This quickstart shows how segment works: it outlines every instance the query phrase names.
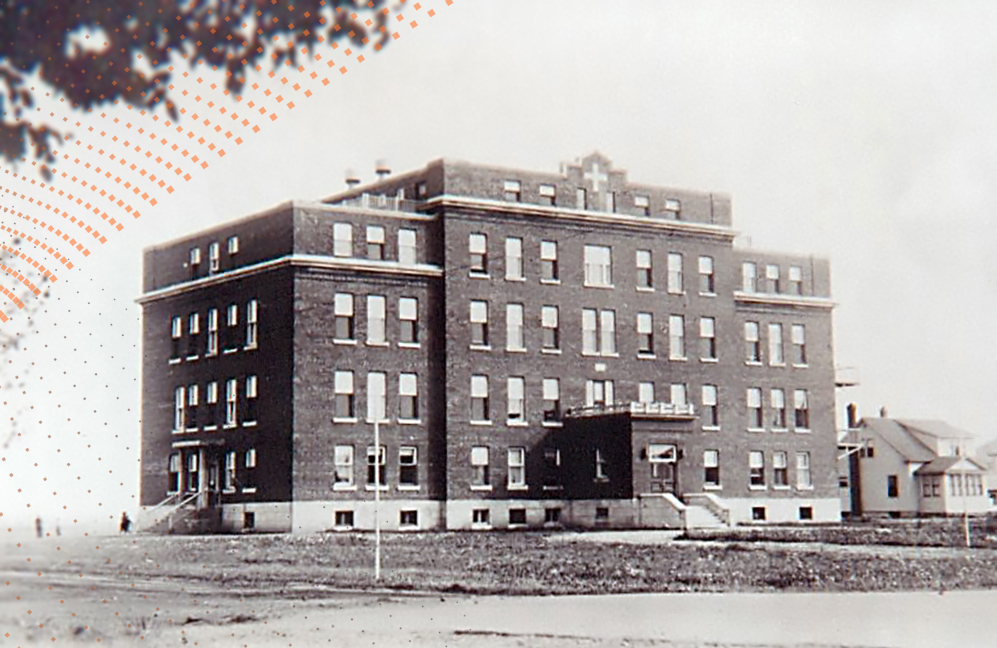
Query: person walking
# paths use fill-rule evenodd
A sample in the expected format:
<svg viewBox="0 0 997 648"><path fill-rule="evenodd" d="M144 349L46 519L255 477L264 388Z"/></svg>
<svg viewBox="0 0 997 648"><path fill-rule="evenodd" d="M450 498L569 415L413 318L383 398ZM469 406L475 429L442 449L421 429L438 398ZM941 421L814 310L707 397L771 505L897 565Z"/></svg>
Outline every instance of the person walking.
<svg viewBox="0 0 997 648"><path fill-rule="evenodd" d="M40 517L35 520L36 531L38 539L43 537L43 528L42 521Z"/></svg>
<svg viewBox="0 0 997 648"><path fill-rule="evenodd" d="M120 530L122 534L126 534L129 532L131 525L131 521L126 512L123 511L120 523Z"/></svg>

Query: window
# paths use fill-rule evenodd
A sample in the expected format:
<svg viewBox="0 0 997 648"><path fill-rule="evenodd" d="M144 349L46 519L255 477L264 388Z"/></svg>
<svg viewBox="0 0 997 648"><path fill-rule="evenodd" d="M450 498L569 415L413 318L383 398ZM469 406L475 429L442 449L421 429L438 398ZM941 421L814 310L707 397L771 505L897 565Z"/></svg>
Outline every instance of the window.
<svg viewBox="0 0 997 648"><path fill-rule="evenodd" d="M333 227L333 254L337 257L353 257L352 246L352 225L345 223L335 223Z"/></svg>
<svg viewBox="0 0 997 648"><path fill-rule="evenodd" d="M488 328L488 303L484 301L470 301L471 346L487 347L489 343Z"/></svg>
<svg viewBox="0 0 997 648"><path fill-rule="evenodd" d="M797 487L801 489L807 489L812 488L812 482L810 464L810 452L796 452L796 467ZM899 488L896 482L896 476L893 474L894 482L894 494L889 497L897 497Z"/></svg>
<svg viewBox="0 0 997 648"><path fill-rule="evenodd" d="M399 299L399 321L400 325L399 338L399 344L416 345L419 343L418 308L418 302L417 298L403 297Z"/></svg>
<svg viewBox="0 0 997 648"><path fill-rule="evenodd" d="M352 371L336 371L334 375L334 392L335 398L334 417L338 419L354 419L356 416L355 404L354 375Z"/></svg>
<svg viewBox="0 0 997 648"><path fill-rule="evenodd" d="M237 423L237 399L238 383L236 379L230 379L226 381L225 399L226 403L224 426L235 426Z"/></svg>
<svg viewBox="0 0 997 648"><path fill-rule="evenodd" d="M371 260L384 260L385 256L385 229L381 226L366 226L367 253L367 258Z"/></svg>
<svg viewBox="0 0 997 648"><path fill-rule="evenodd" d="M650 250L636 250L636 286L640 289L653 289L653 284L652 259L652 254Z"/></svg>
<svg viewBox="0 0 997 648"><path fill-rule="evenodd" d="M687 357L685 355L684 336L684 317L681 315L671 315L669 318L669 358L673 360L683 360Z"/></svg>
<svg viewBox="0 0 997 648"><path fill-rule="evenodd" d="M367 295L367 344L376 345L382 345L386 344L386 297L378 295Z"/></svg>
<svg viewBox="0 0 997 648"><path fill-rule="evenodd" d="M250 375L246 377L246 383L245 387L246 393L246 406L243 418L243 425L255 424L257 420L258 377L255 375Z"/></svg>
<svg viewBox="0 0 997 648"><path fill-rule="evenodd" d="M702 423L704 428L720 428L718 402L718 390L716 385L703 385L701 391L702 408L701 417Z"/></svg>
<svg viewBox="0 0 997 648"><path fill-rule="evenodd" d="M597 311L593 309L583 309L582 314L583 342L583 354L598 355L616 355L615 318L615 311L609 310Z"/></svg>
<svg viewBox="0 0 997 648"><path fill-rule="evenodd" d="M174 316L171 321L171 337L172 343L170 359L179 361L181 354L181 347L180 349L183 328L182 323L182 318L179 316Z"/></svg>
<svg viewBox="0 0 997 648"><path fill-rule="evenodd" d="M762 506L756 506L751 509L753 521L765 521L767 516L766 515L766 507Z"/></svg>
<svg viewBox="0 0 997 648"><path fill-rule="evenodd" d="M809 506L805 506L803 507L799 507L799 511L798 513L800 521L813 520L813 508Z"/></svg>
<svg viewBox="0 0 997 648"><path fill-rule="evenodd" d="M174 432L178 432L183 431L186 427L186 421L185 412L186 404L185 387L181 386L175 389L175 393L174 424L173 428Z"/></svg>
<svg viewBox="0 0 997 648"><path fill-rule="evenodd" d="M543 481L543 488L546 490L556 490L561 488L561 480L560 467L561 463L560 454L558 448L543 448L543 471L542 475Z"/></svg>
<svg viewBox="0 0 997 648"><path fill-rule="evenodd" d="M397 237L398 239L398 262L402 265L415 265L417 262L417 234L416 230L408 229L399 229Z"/></svg>
<svg viewBox="0 0 997 648"><path fill-rule="evenodd" d="M209 247L209 270L212 274L220 270L220 245L216 242L212 242Z"/></svg>
<svg viewBox="0 0 997 648"><path fill-rule="evenodd" d="M413 446L401 446L399 449L399 476L398 478L399 486L418 487L418 457L417 448Z"/></svg>
<svg viewBox="0 0 997 648"><path fill-rule="evenodd" d="M604 195L605 207L605 211L613 214L616 210L616 193L612 191L607 191Z"/></svg>
<svg viewBox="0 0 997 648"><path fill-rule="evenodd" d="M638 313L636 317L636 325L638 354L645 355L654 355L653 316L651 313Z"/></svg>
<svg viewBox="0 0 997 648"><path fill-rule="evenodd" d="M187 353L188 359L196 358L200 352L201 344L200 317L198 313L191 313L188 319L188 332L189 336Z"/></svg>
<svg viewBox="0 0 997 648"><path fill-rule="evenodd" d="M611 248L606 246L590 245L584 245L584 282L585 286L604 287L612 287L611 256Z"/></svg>
<svg viewBox="0 0 997 648"><path fill-rule="evenodd" d="M509 377L507 380L507 394L508 398L507 417L509 424L520 424L525 423L525 381L523 377Z"/></svg>
<svg viewBox="0 0 997 648"><path fill-rule="evenodd" d="M720 478L719 450L712 449L704 450L703 458L704 472L704 486L710 488L717 488L721 487Z"/></svg>
<svg viewBox="0 0 997 648"><path fill-rule="evenodd" d="M521 195L521 182L514 180L505 180L503 189L505 201L519 202Z"/></svg>
<svg viewBox="0 0 997 648"><path fill-rule="evenodd" d="M428 188L426 182L419 182L416 187L416 195L418 199L425 199L428 195Z"/></svg>
<svg viewBox="0 0 997 648"><path fill-rule="evenodd" d="M227 251L230 256L237 254L239 251L239 240L238 236L233 236L228 238L227 243Z"/></svg>
<svg viewBox="0 0 997 648"><path fill-rule="evenodd" d="M595 512L595 523L600 524L604 524L608 522L609 518L609 507L596 507Z"/></svg>
<svg viewBox="0 0 997 648"><path fill-rule="evenodd" d="M583 354L598 354L597 311L594 309L583 309L582 314L583 350Z"/></svg>
<svg viewBox="0 0 997 648"><path fill-rule="evenodd" d="M790 294L799 296L803 295L803 283L802 268L798 266L790 266L789 271L789 290Z"/></svg>
<svg viewBox="0 0 997 648"><path fill-rule="evenodd" d="M489 394L488 377L483 375L471 375L471 421L484 423L490 421Z"/></svg>
<svg viewBox="0 0 997 648"><path fill-rule="evenodd" d="M708 256L700 256L698 261L699 279L699 290L700 294L709 295L715 294L715 285L714 262L713 258Z"/></svg>
<svg viewBox="0 0 997 648"><path fill-rule="evenodd" d="M675 199L666 199L664 205L664 210L667 215L673 218L680 219L681 205L680 201Z"/></svg>
<svg viewBox="0 0 997 648"><path fill-rule="evenodd" d="M514 509L509 509L509 526L525 526L527 523L526 508L516 508Z"/></svg>
<svg viewBox="0 0 997 648"><path fill-rule="evenodd" d="M195 492L199 490L199 482L200 484L198 468L199 464L198 459L198 455L196 452L192 452L187 455L187 492Z"/></svg>
<svg viewBox="0 0 997 648"><path fill-rule="evenodd" d="M643 403L651 403L655 402L655 388L653 382L638 382L638 402Z"/></svg>
<svg viewBox="0 0 997 648"><path fill-rule="evenodd" d="M508 449L508 488L513 489L520 489L526 487L525 463L526 463L526 452L525 448L519 447L512 447Z"/></svg>
<svg viewBox="0 0 997 648"><path fill-rule="evenodd" d="M614 385L612 380L588 380L586 383L586 407L605 407L614 404Z"/></svg>
<svg viewBox="0 0 997 648"><path fill-rule="evenodd" d="M256 349L258 342L258 301L254 299L247 302L247 323L245 349Z"/></svg>
<svg viewBox="0 0 997 648"><path fill-rule="evenodd" d="M576 188L576 209L582 210L587 209L587 194L586 189L582 188Z"/></svg>
<svg viewBox="0 0 997 648"><path fill-rule="evenodd" d="M490 526L490 513L489 509L472 509L472 526L485 527Z"/></svg>
<svg viewBox="0 0 997 648"><path fill-rule="evenodd" d="M600 448L596 448L595 451L594 461L595 471L595 479L599 481L608 481L609 478L608 473L608 463L605 455Z"/></svg>
<svg viewBox="0 0 997 648"><path fill-rule="evenodd" d="M506 272L505 276L506 280L524 280L522 239L510 237L505 239L505 248Z"/></svg>
<svg viewBox="0 0 997 648"><path fill-rule="evenodd" d="M196 247L189 250L189 264L191 267L192 271L196 271L201 262L201 252L200 248Z"/></svg>
<svg viewBox="0 0 997 648"><path fill-rule="evenodd" d="M874 458L875 454L875 448L873 439L865 439L865 447L862 453L862 456L868 458Z"/></svg>
<svg viewBox="0 0 997 648"><path fill-rule="evenodd" d="M238 313L239 309L237 304L231 304L227 307L226 316L225 349L226 352L232 352L238 349L239 343L237 338L238 328Z"/></svg>
<svg viewBox="0 0 997 648"><path fill-rule="evenodd" d="M337 445L334 449L334 463L333 486L334 490L339 489L350 488L354 486L354 447L351 445Z"/></svg>
<svg viewBox="0 0 997 648"><path fill-rule="evenodd" d="M543 410L543 422L556 422L561 420L560 404L559 383L559 378L544 378L542 386Z"/></svg>
<svg viewBox="0 0 997 648"><path fill-rule="evenodd" d="M488 271L487 246L487 239L486 234L474 233L469 235L470 272L473 274L481 274L486 275Z"/></svg>
<svg viewBox="0 0 997 648"><path fill-rule="evenodd" d="M761 363L761 350L759 324L756 322L745 322L744 329L744 333L746 345L746 362L753 363Z"/></svg>
<svg viewBox="0 0 997 648"><path fill-rule="evenodd" d="M543 306L541 312L542 340L542 349L551 351L560 349L559 326L558 307L554 306Z"/></svg>
<svg viewBox="0 0 997 648"><path fill-rule="evenodd" d="M547 282L556 282L559 280L558 257L558 250L557 243L553 241L541 241L541 280Z"/></svg>
<svg viewBox="0 0 997 648"><path fill-rule="evenodd" d="M746 396L748 419L748 425L749 429L763 429L762 402L762 393L760 388L751 387L747 389Z"/></svg>
<svg viewBox="0 0 997 648"><path fill-rule="evenodd" d="M336 341L355 341L354 298L352 294L344 293L336 293L334 299L334 333Z"/></svg>
<svg viewBox="0 0 997 648"><path fill-rule="evenodd" d="M246 451L245 456L245 467L248 469L254 469L257 465L257 453L255 448L251 448Z"/></svg>
<svg viewBox="0 0 997 648"><path fill-rule="evenodd" d="M670 403L673 405L687 405L687 389L685 383L673 383L670 387Z"/></svg>
<svg viewBox="0 0 997 648"><path fill-rule="evenodd" d="M770 393L771 414L772 418L771 423L772 428L779 429L785 429L787 426L787 418L785 393L783 389L773 388Z"/></svg>
<svg viewBox="0 0 997 648"><path fill-rule="evenodd" d="M766 290L770 293L780 293L780 269L778 265L768 264L766 267Z"/></svg>
<svg viewBox="0 0 997 648"><path fill-rule="evenodd" d="M471 482L472 486L485 487L489 487L491 483L489 469L489 448L484 446L475 446L471 448L471 456L472 478Z"/></svg>
<svg viewBox="0 0 997 648"><path fill-rule="evenodd" d="M780 365L784 364L783 349L782 328L782 324L768 324L769 346L769 365Z"/></svg>
<svg viewBox="0 0 997 648"><path fill-rule="evenodd" d="M525 351L523 324L524 317L522 304L507 304L506 308L507 350L514 351Z"/></svg>
<svg viewBox="0 0 997 648"><path fill-rule="evenodd" d="M412 509L407 510L399 510L399 527L408 528L418 527L418 510Z"/></svg>
<svg viewBox="0 0 997 648"><path fill-rule="evenodd" d="M789 484L788 479L787 454L782 451L775 451L773 454L773 487L788 487Z"/></svg>
<svg viewBox="0 0 997 648"><path fill-rule="evenodd" d="M799 430L805 430L810 428L808 394L807 390L794 390L794 418L795 428ZM870 458L874 455L870 444L868 452Z"/></svg>
<svg viewBox="0 0 997 648"><path fill-rule="evenodd" d="M795 324L791 328L791 339L793 347L793 356L792 360L795 365L803 366L807 364L806 341L805 325Z"/></svg>
<svg viewBox="0 0 997 648"><path fill-rule="evenodd" d="M218 383L214 381L207 383L206 396L206 410L204 418L205 429L214 429L217 424L218 388Z"/></svg>
<svg viewBox="0 0 997 648"><path fill-rule="evenodd" d="M540 205L549 205L553 206L556 205L556 189L555 185L547 184L540 184L539 189Z"/></svg>
<svg viewBox="0 0 997 648"><path fill-rule="evenodd" d="M418 392L418 383L417 374L413 373L399 373L399 412L398 417L402 420L419 420Z"/></svg>
<svg viewBox="0 0 997 648"><path fill-rule="evenodd" d="M218 310L213 308L208 310L207 325L207 343L205 356L213 356L218 354Z"/></svg>
<svg viewBox="0 0 997 648"><path fill-rule="evenodd" d="M646 216L650 216L650 200L648 196L644 195L634 195L634 205L640 214Z"/></svg>
<svg viewBox="0 0 997 648"><path fill-rule="evenodd" d="M386 449L383 445L378 448L372 446L368 446L366 451L367 459L367 476L366 483L368 487L380 487L382 488L386 486L386 477L385 473L386 465Z"/></svg>
<svg viewBox="0 0 997 648"><path fill-rule="evenodd" d="M224 475L223 490L229 492L235 491L236 487L236 473L237 453L234 451L230 451L225 453L225 470Z"/></svg>
<svg viewBox="0 0 997 648"><path fill-rule="evenodd" d="M757 267L755 263L751 262L744 262L742 265L742 290L747 293L753 293L757 292Z"/></svg>
<svg viewBox="0 0 997 648"><path fill-rule="evenodd" d="M336 528L346 529L350 529L354 527L354 511L348 510L342 510L340 511L335 511L334 523Z"/></svg>
<svg viewBox="0 0 997 648"><path fill-rule="evenodd" d="M368 372L367 377L367 412L366 417L368 422L380 421L384 421L386 417L386 374L382 372Z"/></svg>
<svg viewBox="0 0 997 648"><path fill-rule="evenodd" d="M600 343L602 355L616 355L615 319L615 311L611 310L602 310L600 313Z"/></svg>
<svg viewBox="0 0 997 648"><path fill-rule="evenodd" d="M750 451L749 456L749 485L755 487L765 487L764 460L764 454L760 451Z"/></svg>
<svg viewBox="0 0 997 648"><path fill-rule="evenodd" d="M181 468L180 463L180 456L178 453L170 454L168 465L168 471L169 475L168 484L168 492L173 493L178 492L180 488L180 472Z"/></svg>
<svg viewBox="0 0 997 648"><path fill-rule="evenodd" d="M717 360L717 347L715 327L715 319L711 317L700 317L700 334L701 360Z"/></svg>
<svg viewBox="0 0 997 648"><path fill-rule="evenodd" d="M684 290L683 267L683 255L676 253L669 253L667 259L667 289L669 293L676 294L682 294Z"/></svg>

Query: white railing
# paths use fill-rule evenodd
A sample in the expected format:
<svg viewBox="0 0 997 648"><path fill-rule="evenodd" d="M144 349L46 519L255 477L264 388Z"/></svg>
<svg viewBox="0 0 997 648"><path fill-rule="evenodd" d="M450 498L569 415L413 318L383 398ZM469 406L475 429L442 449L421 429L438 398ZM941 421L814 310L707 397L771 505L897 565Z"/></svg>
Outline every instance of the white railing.
<svg viewBox="0 0 997 648"><path fill-rule="evenodd" d="M634 416L672 418L692 418L696 415L692 404L684 403L650 402L635 402L618 402L573 408L565 411L565 417L584 417L611 414L629 413Z"/></svg>
<svg viewBox="0 0 997 648"><path fill-rule="evenodd" d="M362 193L362 194L348 198L333 204L341 206L365 209L377 209L391 211L412 212L416 212L417 201L396 196L388 196L380 194L376 194Z"/></svg>

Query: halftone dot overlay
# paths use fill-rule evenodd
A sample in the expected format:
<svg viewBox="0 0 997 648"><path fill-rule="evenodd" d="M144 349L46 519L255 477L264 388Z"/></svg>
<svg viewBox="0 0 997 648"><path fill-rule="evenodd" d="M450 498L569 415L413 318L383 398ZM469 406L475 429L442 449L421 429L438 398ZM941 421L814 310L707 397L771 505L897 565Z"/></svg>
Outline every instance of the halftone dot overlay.
<svg viewBox="0 0 997 648"><path fill-rule="evenodd" d="M274 62L271 70L255 66L262 79L246 85L236 94L218 85L223 74L193 54L179 52L170 72L183 78L186 85L170 99L181 119L173 120L145 109L124 105L112 115L98 108L87 110L91 122L83 127L83 114L61 99L65 113L38 114L39 124L55 118L74 130L51 152L57 161L50 167L23 157L18 167L0 163L0 228L7 236L0 249L0 325L17 320L31 330L33 308L59 308L47 299L49 283L71 284L68 273L142 217L157 216L157 203L199 175L209 173L213 160L238 153L240 145L253 136L383 48L377 43L364 54L318 36L319 46L297 48L301 63ZM11 337L4 342L0 362L19 352L16 381L0 387L0 402L37 393L39 408L23 406L17 415L36 432L29 443L10 442L0 449L0 494L27 491L26 510L31 508L31 499L59 498L59 491L44 488L52 471L71 472L75 488L97 497L97 513L108 514L88 478L103 471L133 470L134 466L109 466L88 443L84 449L72 417L60 416L61 401L71 394L54 394L43 385L44 375L28 384L25 368L39 360L58 362L66 359L45 357L45 335L86 342L85 330L71 312L60 313L52 327L27 345ZM75 571L74 562L95 565L95 558L66 555L57 538L63 534L77 547L93 534L77 522L95 511L73 511L64 505L65 517L60 529L46 529L44 535L55 543L41 547L33 537L9 543L24 566L17 577L34 576L50 591L73 582L76 599L61 598L52 609L18 608L23 594L10 579L0 578L1 606L21 617L16 628L0 628L5 640L18 633L32 643L102 643L85 609L116 604L100 595L103 582L115 575L85 567ZM454 5L454 0L409 3L399 0L395 9L380 9L387 19L379 31L397 42L423 18L435 18L437 10ZM73 367L80 384L95 386L103 374L127 369L114 366L116 355L124 365L141 362L139 349L114 349L100 365ZM42 472L39 478L2 469L15 452L30 458L33 444L53 444L64 463L22 462ZM198 644L196 629L175 623L168 610L155 607L164 641ZM0 534L15 534L15 527L2 524L15 504L0 495ZM145 642L144 629L124 620L129 638ZM156 561L141 549L142 537L128 541L146 563ZM272 45L293 48L295 43L274 37ZM142 583L128 581L138 597ZM294 13L293 2L288 4L290 29ZM121 317L119 313L100 313L101 317ZM246 614L257 613L248 601ZM91 551L102 552L99 539ZM179 548L188 540L172 539ZM111 557L98 562L111 565Z"/></svg>

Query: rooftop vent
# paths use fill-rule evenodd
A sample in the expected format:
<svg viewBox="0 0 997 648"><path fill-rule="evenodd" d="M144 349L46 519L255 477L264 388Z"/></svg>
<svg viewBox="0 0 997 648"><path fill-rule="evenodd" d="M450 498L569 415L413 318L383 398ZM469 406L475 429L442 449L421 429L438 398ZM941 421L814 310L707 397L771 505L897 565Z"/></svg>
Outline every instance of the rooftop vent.
<svg viewBox="0 0 997 648"><path fill-rule="evenodd" d="M348 187L351 188L355 186L360 184L361 180L353 169L347 169L345 175L345 181Z"/></svg>
<svg viewBox="0 0 997 648"><path fill-rule="evenodd" d="M375 172L379 179L383 179L382 180L391 174L391 170L386 160L382 159L378 159L375 164Z"/></svg>

